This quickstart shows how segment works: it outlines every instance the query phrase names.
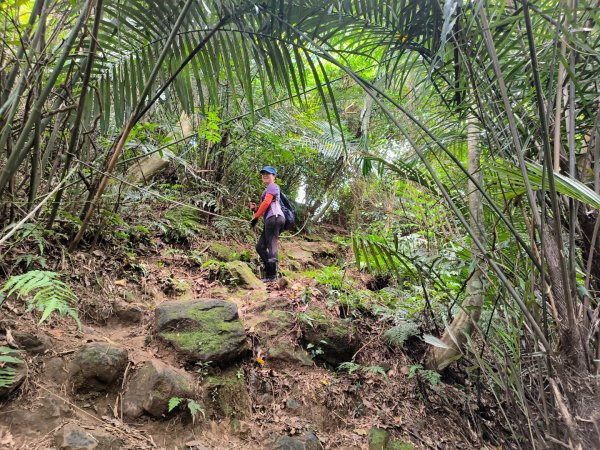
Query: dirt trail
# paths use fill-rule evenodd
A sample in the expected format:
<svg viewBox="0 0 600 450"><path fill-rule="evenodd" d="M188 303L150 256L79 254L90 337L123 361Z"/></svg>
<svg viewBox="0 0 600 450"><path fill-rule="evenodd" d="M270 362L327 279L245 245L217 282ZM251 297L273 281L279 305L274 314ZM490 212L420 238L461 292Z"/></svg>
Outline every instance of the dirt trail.
<svg viewBox="0 0 600 450"><path fill-rule="evenodd" d="M139 273L130 270L129 277L112 277L96 272L105 255L81 270L77 295L81 300L84 325L80 331L71 323L53 320L38 328L17 304L10 307L1 329L46 336L50 343L41 354L27 354L29 373L24 386L0 406L0 432L8 431L14 443L1 448L43 449L58 448L57 440L67 424L75 424L94 436L98 449L271 449L304 448L361 449L374 448L372 440L373 429L387 429L388 437L406 442L406 448L469 448L474 441L473 433L463 429L449 417L425 407L408 374L409 358L404 354L391 352L384 344L373 323L359 323L356 332L364 334L355 357L356 364L383 368L385 374L358 370L350 374L333 370L333 366L319 358L318 347L306 342L302 320L313 308L320 308L330 320L342 320L340 309L330 303L313 279L302 275L303 270L330 264L342 255L342 249L328 242L289 241L284 243L282 269L286 276L284 281L275 285L254 287L229 285L204 266L191 263L185 252L168 249L161 254L136 258L135 265ZM195 298L225 299L236 304L247 334L248 350L243 358L229 367L212 365L190 365L169 345L157 337L154 328L154 309L161 304ZM160 418L142 417L133 421L123 417L123 394L128 382L144 362L157 359L173 367L184 369L193 376L206 410L206 417L193 418L182 408ZM69 374L71 361L77 349L87 342L105 342L128 350L128 361L123 377L106 393L73 392ZM232 374L243 383L239 393L211 388L214 379ZM238 411L240 398L249 400L249 411L245 413ZM357 286L363 281L355 273ZM91 279L102 279L95 286Z"/></svg>

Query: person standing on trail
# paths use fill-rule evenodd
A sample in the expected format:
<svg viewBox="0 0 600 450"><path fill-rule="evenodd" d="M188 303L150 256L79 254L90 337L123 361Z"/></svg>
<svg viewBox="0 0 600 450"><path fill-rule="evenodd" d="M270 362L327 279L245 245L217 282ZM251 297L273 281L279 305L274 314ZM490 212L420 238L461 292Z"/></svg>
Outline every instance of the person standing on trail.
<svg viewBox="0 0 600 450"><path fill-rule="evenodd" d="M264 227L262 232L256 245L256 250L260 257L265 267L265 278L263 281L269 282L277 279L278 254L278 245L279 235L285 225L285 218L280 205L280 188L275 182L277 173L276 169L271 166L265 166L260 171L261 179L267 186L261 196L261 203L258 208L255 202L250 202L250 208L254 215L250 222L251 227L255 227L260 217L264 216Z"/></svg>

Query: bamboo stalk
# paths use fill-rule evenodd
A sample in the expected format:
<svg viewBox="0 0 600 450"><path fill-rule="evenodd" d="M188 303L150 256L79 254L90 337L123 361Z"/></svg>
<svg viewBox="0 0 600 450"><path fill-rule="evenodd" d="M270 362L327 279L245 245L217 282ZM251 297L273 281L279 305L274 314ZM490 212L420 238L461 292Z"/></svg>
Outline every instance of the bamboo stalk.
<svg viewBox="0 0 600 450"><path fill-rule="evenodd" d="M79 133L87 96L91 73L97 46L97 38L101 21L102 13L103 0L97 0L94 13L95 15L94 22L86 59L81 91L79 99L78 106L68 146L66 159L64 165L61 179L66 176L73 159L77 154L79 143ZM57 193L53 203L51 212L46 224L46 229L51 229L58 212L65 189L64 185Z"/></svg>
<svg viewBox="0 0 600 450"><path fill-rule="evenodd" d="M29 133L36 121L41 118L41 110L45 102L55 85L69 56L73 44L89 15L91 5L93 0L88 0L83 8L75 25L63 43L63 52L56 62L53 70L34 105L27 121L23 126L14 148L6 162L5 166L0 173L0 194L1 194L9 180L16 171L29 152L29 148L25 145L29 137Z"/></svg>

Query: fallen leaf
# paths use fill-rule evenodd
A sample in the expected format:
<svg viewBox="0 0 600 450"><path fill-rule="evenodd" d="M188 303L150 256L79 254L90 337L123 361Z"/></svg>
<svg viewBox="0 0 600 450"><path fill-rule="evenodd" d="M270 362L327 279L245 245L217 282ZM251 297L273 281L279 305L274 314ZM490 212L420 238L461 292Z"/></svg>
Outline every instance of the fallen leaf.
<svg viewBox="0 0 600 450"><path fill-rule="evenodd" d="M368 431L365 429L361 428L357 428L353 430L354 433L360 436L366 436L368 435Z"/></svg>
<svg viewBox="0 0 600 450"><path fill-rule="evenodd" d="M127 280L125 279L115 280L114 284L118 286L126 286L127 282Z"/></svg>
<svg viewBox="0 0 600 450"><path fill-rule="evenodd" d="M256 359L255 359L258 364L263 365L265 364L265 360L259 356L257 356Z"/></svg>

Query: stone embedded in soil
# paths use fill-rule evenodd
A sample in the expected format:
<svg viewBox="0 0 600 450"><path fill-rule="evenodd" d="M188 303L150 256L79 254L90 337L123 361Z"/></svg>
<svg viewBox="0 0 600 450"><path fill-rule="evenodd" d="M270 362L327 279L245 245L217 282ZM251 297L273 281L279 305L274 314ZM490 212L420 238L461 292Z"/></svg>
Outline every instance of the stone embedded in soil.
<svg viewBox="0 0 600 450"><path fill-rule="evenodd" d="M312 432L307 432L301 436L283 436L279 437L272 448L275 450L323 450L323 446L316 435Z"/></svg>
<svg viewBox="0 0 600 450"><path fill-rule="evenodd" d="M248 265L248 264L242 261L233 261L225 263L225 268L228 273L229 279L229 284L251 289L260 289L264 287L264 283L256 277Z"/></svg>
<svg viewBox="0 0 600 450"><path fill-rule="evenodd" d="M79 349L75 355L71 365L70 372L75 390L80 391L104 391L111 387L123 374L128 361L128 354L126 349L108 343L100 342L93 342L86 345Z"/></svg>
<svg viewBox="0 0 600 450"><path fill-rule="evenodd" d="M311 307L304 313L304 318L300 322L304 340L311 345L316 357L334 365L351 360L353 355L358 348L359 342L356 330L354 326L349 319L342 319L335 317L330 317L323 309L316 307Z"/></svg>
<svg viewBox="0 0 600 450"><path fill-rule="evenodd" d="M45 381L49 381L55 384L59 385L63 384L68 374L67 367L65 360L59 357L54 357L47 360L44 364L43 373L43 377Z"/></svg>
<svg viewBox="0 0 600 450"><path fill-rule="evenodd" d="M35 333L14 331L12 334L13 339L18 347L30 353L37 354L44 353L48 349L52 347L52 338L40 333Z"/></svg>
<svg viewBox="0 0 600 450"><path fill-rule="evenodd" d="M157 360L146 361L129 381L123 399L123 415L134 419L145 413L154 417L161 417L167 413L169 400L174 397L185 398L194 398L193 385L190 376L183 371L170 366Z"/></svg>
<svg viewBox="0 0 600 450"><path fill-rule="evenodd" d="M293 314L289 311L291 302L287 297L272 297L262 301L255 302L250 313L255 316L250 320L251 328L257 337L261 347L265 352L265 358L268 363L286 363L299 364L305 366L313 366L314 362L308 353L298 344L297 339Z"/></svg>
<svg viewBox="0 0 600 450"><path fill-rule="evenodd" d="M92 450L97 448L98 443L94 437L83 429L74 424L67 424L55 433L55 442L58 449L65 450Z"/></svg>
<svg viewBox="0 0 600 450"><path fill-rule="evenodd" d="M285 259L287 259L288 265L294 270L300 270L316 266L315 262L312 252L294 246L286 249L285 254Z"/></svg>
<svg viewBox="0 0 600 450"><path fill-rule="evenodd" d="M7 362L4 366L14 372L12 375L12 382L3 387L0 388L0 398L6 397L19 388L25 380L27 376L27 365L23 359L23 355L17 350L13 350L9 352L5 352L5 355L9 357L21 359L24 362L18 363Z"/></svg>
<svg viewBox="0 0 600 450"><path fill-rule="evenodd" d="M239 358L247 349L245 329L238 317L237 307L234 303L222 300L193 300L195 301L173 302L165 303L156 308L155 316L156 326L159 336L178 350L191 362L211 362L221 364Z"/></svg>
<svg viewBox="0 0 600 450"><path fill-rule="evenodd" d="M225 418L242 420L251 416L251 402L247 386L244 377L244 373L241 368L233 367L221 374L208 377L206 386L204 403L207 407L207 415L217 418Z"/></svg>
<svg viewBox="0 0 600 450"><path fill-rule="evenodd" d="M143 318L145 310L142 306L138 304L134 304L121 300L117 300L114 304L114 315L121 321L125 323L140 323Z"/></svg>

